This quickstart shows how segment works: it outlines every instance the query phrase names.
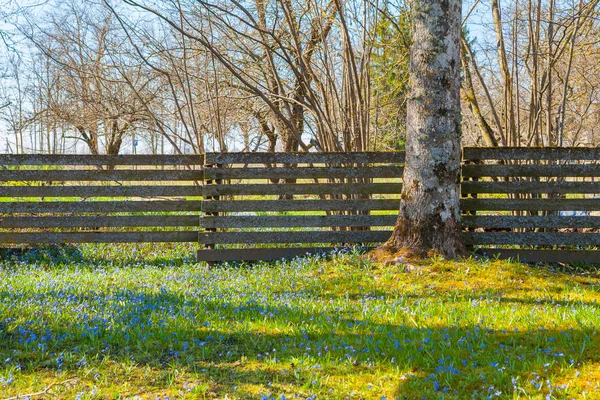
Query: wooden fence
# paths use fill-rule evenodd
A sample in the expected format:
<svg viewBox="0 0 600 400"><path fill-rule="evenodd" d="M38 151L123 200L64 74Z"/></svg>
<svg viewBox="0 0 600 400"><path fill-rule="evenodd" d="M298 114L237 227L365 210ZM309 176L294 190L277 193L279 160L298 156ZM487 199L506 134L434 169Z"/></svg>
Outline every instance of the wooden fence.
<svg viewBox="0 0 600 400"><path fill-rule="evenodd" d="M157 156L137 155L111 156L62 155L0 155L0 243L9 244L75 243L96 242L197 242L201 203L203 157L182 155Z"/></svg>
<svg viewBox="0 0 600 400"><path fill-rule="evenodd" d="M404 153L350 153L206 154L202 227L206 230L199 235L199 241L205 248L198 251L198 259L204 261L245 260L286 257L323 250L323 245L342 244L376 244L387 240L397 217ZM288 248L272 247L276 244L287 244Z"/></svg>
<svg viewBox="0 0 600 400"><path fill-rule="evenodd" d="M531 262L577 262L600 263L600 251L595 250L600 244L600 182L595 181L600 177L600 149L592 148L465 148L463 152L462 182L461 189L464 197L460 207L466 212L461 221L466 229L465 240L468 244L479 247L479 252L506 258L516 258Z"/></svg>
<svg viewBox="0 0 600 400"><path fill-rule="evenodd" d="M159 156L98 156L0 155L0 243L159 242L199 242L198 258L202 261L269 259L292 256L345 244L377 245L388 238L396 218L401 188L403 153L243 153ZM600 234L596 232L600 227L600 183L594 180L600 176L600 150L588 148L464 148L461 209L466 243L482 253L531 261L600 262Z"/></svg>

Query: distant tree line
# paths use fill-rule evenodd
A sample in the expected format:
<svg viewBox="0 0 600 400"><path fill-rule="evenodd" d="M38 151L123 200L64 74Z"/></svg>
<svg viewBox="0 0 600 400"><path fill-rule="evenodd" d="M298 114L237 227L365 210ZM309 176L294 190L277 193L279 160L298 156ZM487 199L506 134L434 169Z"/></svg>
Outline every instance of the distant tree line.
<svg viewBox="0 0 600 400"><path fill-rule="evenodd" d="M351 151L403 148L406 123L411 16L410 3L400 0L187 0L155 2L143 0L50 0L39 5L33 2L22 8L3 3L1 18L6 21L0 34L0 138L0 151L15 152L118 154L135 152L166 153L201 153L207 151ZM467 144L500 146L517 145L598 145L600 112L600 33L598 0L578 1L548 0L495 0L484 4L477 0L463 5L462 74L463 141Z"/></svg>

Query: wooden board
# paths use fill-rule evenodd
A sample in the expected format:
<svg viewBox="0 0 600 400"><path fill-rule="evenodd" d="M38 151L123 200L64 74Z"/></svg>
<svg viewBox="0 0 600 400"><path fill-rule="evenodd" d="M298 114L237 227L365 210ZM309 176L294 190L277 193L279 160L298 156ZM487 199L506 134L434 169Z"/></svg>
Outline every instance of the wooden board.
<svg viewBox="0 0 600 400"><path fill-rule="evenodd" d="M284 178L297 179L330 178L402 178L403 167L393 166L379 166L377 167L303 167L239 168L205 168L204 173L205 180L226 179L286 179Z"/></svg>
<svg viewBox="0 0 600 400"><path fill-rule="evenodd" d="M241 243L248 244L273 243L360 243L385 242L391 235L391 231L278 231L270 232L199 232L198 237L199 243L208 244L237 244Z"/></svg>
<svg viewBox="0 0 600 400"><path fill-rule="evenodd" d="M528 245L535 246L542 245L589 246L596 246L600 245L600 235L596 233L558 232L464 232L463 237L467 245Z"/></svg>
<svg viewBox="0 0 600 400"><path fill-rule="evenodd" d="M372 226L393 226L397 219L397 215L332 215L312 216L307 216L203 216L200 220L201 227L210 229L217 228L242 228L265 227L324 227L322 226L341 227Z"/></svg>
<svg viewBox="0 0 600 400"><path fill-rule="evenodd" d="M476 165L462 165L462 177L556 177L596 177L600 176L600 164L572 165L501 165L480 164Z"/></svg>
<svg viewBox="0 0 600 400"><path fill-rule="evenodd" d="M286 163L290 164L307 163L339 164L340 163L404 163L404 152L333 152L321 153L317 152L271 153L260 153L206 153L206 164L257 164Z"/></svg>
<svg viewBox="0 0 600 400"><path fill-rule="evenodd" d="M165 216L161 215L143 216L73 216L53 217L27 216L10 216L4 217L0 216L0 228L4 229L25 228L72 228L79 227L83 228L100 227L182 227L199 226L200 216Z"/></svg>
<svg viewBox="0 0 600 400"><path fill-rule="evenodd" d="M461 199L460 206L463 211L509 211L513 210L538 211L593 211L600 210L600 199L481 199Z"/></svg>
<svg viewBox="0 0 600 400"><path fill-rule="evenodd" d="M548 147L541 148L527 147L494 147L490 148L482 147L467 147L463 149L463 159L466 160L600 160L600 148L570 148Z"/></svg>
<svg viewBox="0 0 600 400"><path fill-rule="evenodd" d="M200 211L202 205L202 201L173 201L164 200L160 201L81 201L77 202L73 201L31 202L0 202L0 213L81 213L98 212L102 213L115 212L149 212Z"/></svg>
<svg viewBox="0 0 600 400"><path fill-rule="evenodd" d="M5 182L14 181L40 181L47 182L84 181L202 181L202 170L0 170L0 181Z"/></svg>
<svg viewBox="0 0 600 400"><path fill-rule="evenodd" d="M289 211L357 211L380 210L399 210L399 200L243 200L239 201L223 200L219 201L206 201L202 202L202 211L206 213L225 212Z"/></svg>
<svg viewBox="0 0 600 400"><path fill-rule="evenodd" d="M0 243L11 244L48 244L71 243L131 243L154 242L196 242L198 234L196 231L167 231L165 232L62 232L26 233L0 233Z"/></svg>
<svg viewBox="0 0 600 400"><path fill-rule="evenodd" d="M162 186L154 185L142 185L128 186L124 185L104 186L99 186L82 185L80 186L0 186L0 192L3 197L80 197L84 198L99 197L161 197L184 196L202 196L202 186L180 185Z"/></svg>
<svg viewBox="0 0 600 400"><path fill-rule="evenodd" d="M153 165L157 166L168 165L204 165L204 155L118 155L114 156L106 155L69 155L25 154L17 155L0 155L0 166L45 165L78 165L101 166L132 165Z"/></svg>
<svg viewBox="0 0 600 400"><path fill-rule="evenodd" d="M503 229L526 228L593 228L600 229L600 216L560 216L556 215L542 216L488 216L484 215L470 216L466 215L461 217L461 222L464 227L479 228L496 228Z"/></svg>
<svg viewBox="0 0 600 400"><path fill-rule="evenodd" d="M483 182L463 181L461 184L461 191L463 194L482 193L519 193L542 194L548 193L569 194L596 194L600 193L600 182L526 182L522 181L504 182Z"/></svg>
<svg viewBox="0 0 600 400"><path fill-rule="evenodd" d="M235 184L205 185L203 188L203 195L207 197L211 196L234 195L275 195L286 194L291 195L314 194L332 194L336 195L349 194L397 194L401 193L402 187L402 183L308 183L306 184Z"/></svg>

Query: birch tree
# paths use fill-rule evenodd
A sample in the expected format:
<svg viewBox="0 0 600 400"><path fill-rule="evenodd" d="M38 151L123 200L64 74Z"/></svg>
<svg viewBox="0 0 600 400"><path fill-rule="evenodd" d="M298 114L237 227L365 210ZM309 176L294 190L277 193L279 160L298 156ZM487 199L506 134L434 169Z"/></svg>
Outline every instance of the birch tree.
<svg viewBox="0 0 600 400"><path fill-rule="evenodd" d="M452 259L464 251L459 224L459 186L461 145L460 74L461 0L418 0L413 3L413 21L410 60L410 92L407 104L407 134L406 155L400 208L397 223L390 239L379 250L394 253L400 251L419 256L438 254Z"/></svg>

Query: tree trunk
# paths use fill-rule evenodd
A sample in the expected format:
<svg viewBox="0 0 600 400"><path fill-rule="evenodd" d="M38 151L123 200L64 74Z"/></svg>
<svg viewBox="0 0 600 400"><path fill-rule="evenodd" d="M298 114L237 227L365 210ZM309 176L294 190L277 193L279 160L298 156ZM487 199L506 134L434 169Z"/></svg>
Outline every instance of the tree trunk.
<svg viewBox="0 0 600 400"><path fill-rule="evenodd" d="M382 250L396 252L400 251L419 256L438 254L446 258L453 258L466 252L461 238L459 201L460 197L460 160L461 156L460 67L461 0L418 0L413 3L413 41L410 58L410 82L411 92L407 105L407 133L406 158L399 216L391 238L382 246Z"/></svg>
<svg viewBox="0 0 600 400"><path fill-rule="evenodd" d="M473 85L467 50L465 44L466 41L461 40L462 46L461 56L463 73L463 96L477 122L479 128L483 138L485 140L486 146L494 147L498 147L498 142L492 129L483 115L478 102Z"/></svg>

